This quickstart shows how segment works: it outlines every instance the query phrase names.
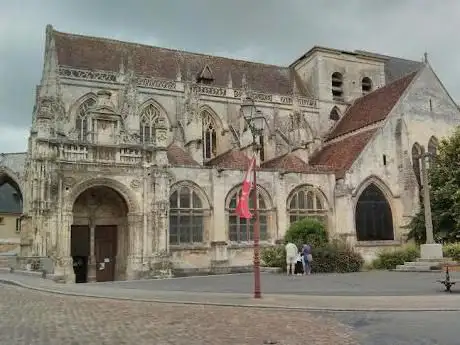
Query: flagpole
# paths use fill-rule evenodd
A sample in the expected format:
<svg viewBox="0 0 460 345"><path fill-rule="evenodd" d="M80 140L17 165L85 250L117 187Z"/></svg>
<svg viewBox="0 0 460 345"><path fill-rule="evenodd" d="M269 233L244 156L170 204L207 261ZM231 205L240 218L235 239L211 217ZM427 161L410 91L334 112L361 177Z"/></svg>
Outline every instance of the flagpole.
<svg viewBox="0 0 460 345"><path fill-rule="evenodd" d="M254 231L253 235L254 249L254 256L253 260L254 272L254 298L258 299L261 298L261 288L260 265L260 226L258 198L257 181L257 165L254 160L253 172L254 194L253 192L254 215ZM258 151L258 145L256 151Z"/></svg>

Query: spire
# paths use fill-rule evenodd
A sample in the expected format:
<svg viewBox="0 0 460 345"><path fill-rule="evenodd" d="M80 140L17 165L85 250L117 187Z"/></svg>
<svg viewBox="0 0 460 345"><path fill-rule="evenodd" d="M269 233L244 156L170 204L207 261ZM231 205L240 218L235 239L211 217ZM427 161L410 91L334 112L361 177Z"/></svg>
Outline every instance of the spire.
<svg viewBox="0 0 460 345"><path fill-rule="evenodd" d="M180 64L181 63L177 62L176 67L176 81L180 82L182 79L182 74Z"/></svg>
<svg viewBox="0 0 460 345"><path fill-rule="evenodd" d="M428 54L425 50L424 57L424 63L427 64L428 64Z"/></svg>
<svg viewBox="0 0 460 345"><path fill-rule="evenodd" d="M248 90L248 85L246 75L247 74L243 73L242 78L242 80L241 85L243 90Z"/></svg>
<svg viewBox="0 0 460 345"><path fill-rule="evenodd" d="M228 76L227 87L231 89L232 88L233 88L232 76L231 71L229 71Z"/></svg>

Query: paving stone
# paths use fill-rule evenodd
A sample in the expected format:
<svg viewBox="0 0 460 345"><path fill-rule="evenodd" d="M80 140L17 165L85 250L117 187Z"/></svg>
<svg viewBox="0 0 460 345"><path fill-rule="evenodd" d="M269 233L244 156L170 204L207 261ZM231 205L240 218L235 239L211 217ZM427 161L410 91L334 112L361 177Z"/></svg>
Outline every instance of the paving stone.
<svg viewBox="0 0 460 345"><path fill-rule="evenodd" d="M134 302L56 295L0 284L0 345L57 345L68 344L75 345L134 344L139 345L148 344L201 345L205 344L222 345L258 345L267 344L294 345L307 343L312 345L333 344L356 344L351 328L343 325L332 319L303 312L250 308L163 304L142 302Z"/></svg>

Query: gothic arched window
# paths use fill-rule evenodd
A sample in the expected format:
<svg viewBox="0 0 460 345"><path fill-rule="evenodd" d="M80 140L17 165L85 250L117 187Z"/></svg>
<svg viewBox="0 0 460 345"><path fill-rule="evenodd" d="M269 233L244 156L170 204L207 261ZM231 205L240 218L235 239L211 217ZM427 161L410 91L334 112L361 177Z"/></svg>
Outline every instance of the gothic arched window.
<svg viewBox="0 0 460 345"><path fill-rule="evenodd" d="M420 164L421 160L420 156L422 151L420 145L417 143L415 143L412 148L412 153L411 151L412 159L412 163L415 176L418 183L419 187L421 186L421 168Z"/></svg>
<svg viewBox="0 0 460 345"><path fill-rule="evenodd" d="M430 153L429 157L428 158L428 163L430 167L432 163L435 156L437 156L438 146L438 141L436 137L432 136L429 141L428 144L428 153Z"/></svg>
<svg viewBox="0 0 460 345"><path fill-rule="evenodd" d="M78 140L83 141L87 141L89 119L88 118L89 113L89 109L95 105L96 101L94 98L89 98L86 100L79 106L76 119L76 126L77 136Z"/></svg>
<svg viewBox="0 0 460 345"><path fill-rule="evenodd" d="M357 237L357 241L371 241L394 240L394 234L392 214L391 208L383 193L375 184L371 183L361 194L356 205L355 222Z"/></svg>
<svg viewBox="0 0 460 345"><path fill-rule="evenodd" d="M212 115L206 110L202 112L202 131L203 153L203 159L206 160L213 158L217 155L217 129Z"/></svg>
<svg viewBox="0 0 460 345"><path fill-rule="evenodd" d="M342 74L338 72L334 72L332 75L332 80L331 84L332 88L332 95L334 100L342 100L343 96L343 78Z"/></svg>
<svg viewBox="0 0 460 345"><path fill-rule="evenodd" d="M328 211L323 197L320 192L309 186L304 186L297 189L288 199L288 209L289 221L291 224L306 217L315 218L323 222L324 225L327 225L327 219Z"/></svg>
<svg viewBox="0 0 460 345"><path fill-rule="evenodd" d="M171 245L175 245L197 243L203 242L204 226L204 212L203 203L200 197L193 188L183 186L171 193L170 198L169 225L169 241Z"/></svg>
<svg viewBox="0 0 460 345"><path fill-rule="evenodd" d="M153 105L151 104L145 107L141 114L140 119L140 130L139 134L141 143L147 144L154 143L155 135L155 126L157 122L160 113L158 109Z"/></svg>
<svg viewBox="0 0 460 345"><path fill-rule="evenodd" d="M230 241L237 242L247 242L253 240L254 222L254 189L251 192L249 198L249 205L250 211L253 215L251 219L240 218L236 213L237 200L241 192L241 187L239 187L230 194L227 198L229 201L226 208L229 216L228 220L229 228L228 232ZM258 206L260 226L260 240L264 241L268 239L268 233L269 211L267 207L267 204L260 192L258 194Z"/></svg>

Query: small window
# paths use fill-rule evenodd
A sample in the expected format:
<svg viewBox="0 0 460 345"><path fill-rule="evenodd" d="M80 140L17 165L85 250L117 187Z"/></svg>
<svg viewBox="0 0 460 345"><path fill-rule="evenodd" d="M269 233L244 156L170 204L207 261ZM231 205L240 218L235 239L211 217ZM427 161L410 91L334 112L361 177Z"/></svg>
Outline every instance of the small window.
<svg viewBox="0 0 460 345"><path fill-rule="evenodd" d="M334 100L342 100L343 96L343 78L342 74L338 72L334 72L332 75L332 95Z"/></svg>
<svg viewBox="0 0 460 345"><path fill-rule="evenodd" d="M337 107L334 107L331 111L329 117L330 120L337 121L340 119L339 111L338 111Z"/></svg>
<svg viewBox="0 0 460 345"><path fill-rule="evenodd" d="M16 220L16 233L19 233L21 230L21 220L22 219L18 218Z"/></svg>
<svg viewBox="0 0 460 345"><path fill-rule="evenodd" d="M364 77L362 80L361 84L362 88L362 93L364 94L368 93L372 91L372 80L368 77Z"/></svg>
<svg viewBox="0 0 460 345"><path fill-rule="evenodd" d="M383 165L386 166L387 164L387 158L385 154L383 156Z"/></svg>
<svg viewBox="0 0 460 345"><path fill-rule="evenodd" d="M0 225L3 225L4 223L4 217L0 217Z"/></svg>

